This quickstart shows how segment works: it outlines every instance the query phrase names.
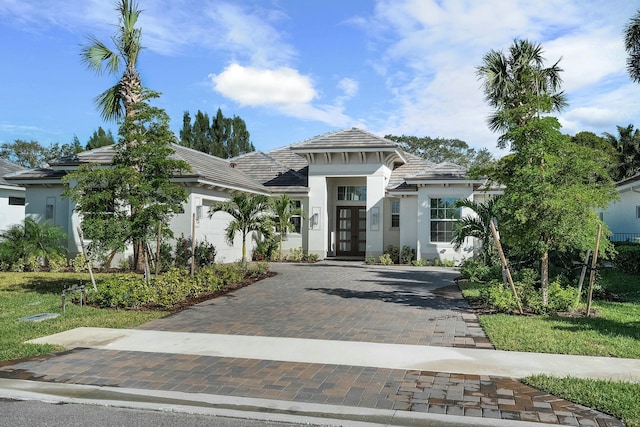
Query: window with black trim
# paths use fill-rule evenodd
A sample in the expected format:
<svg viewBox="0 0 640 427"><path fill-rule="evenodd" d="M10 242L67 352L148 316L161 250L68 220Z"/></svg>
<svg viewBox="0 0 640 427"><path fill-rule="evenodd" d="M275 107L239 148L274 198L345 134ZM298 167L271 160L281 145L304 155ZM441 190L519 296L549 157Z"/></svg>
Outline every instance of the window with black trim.
<svg viewBox="0 0 640 427"><path fill-rule="evenodd" d="M366 201L366 186L338 186L338 200L351 201Z"/></svg>
<svg viewBox="0 0 640 427"><path fill-rule="evenodd" d="M25 198L15 197L9 197L8 202L9 205L20 206L25 206Z"/></svg>
<svg viewBox="0 0 640 427"><path fill-rule="evenodd" d="M430 239L433 242L450 242L453 238L454 234L455 224L460 220L461 214L461 209L454 206L456 198L431 198L430 217L431 222Z"/></svg>

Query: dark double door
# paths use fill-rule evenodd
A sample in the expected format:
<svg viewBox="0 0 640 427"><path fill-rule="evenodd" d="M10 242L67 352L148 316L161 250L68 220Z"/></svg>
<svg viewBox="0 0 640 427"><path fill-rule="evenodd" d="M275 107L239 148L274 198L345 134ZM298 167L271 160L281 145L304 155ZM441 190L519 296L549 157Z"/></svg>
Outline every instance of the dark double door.
<svg viewBox="0 0 640 427"><path fill-rule="evenodd" d="M364 257L366 250L366 207L354 206L343 207L337 207L337 256L351 256Z"/></svg>

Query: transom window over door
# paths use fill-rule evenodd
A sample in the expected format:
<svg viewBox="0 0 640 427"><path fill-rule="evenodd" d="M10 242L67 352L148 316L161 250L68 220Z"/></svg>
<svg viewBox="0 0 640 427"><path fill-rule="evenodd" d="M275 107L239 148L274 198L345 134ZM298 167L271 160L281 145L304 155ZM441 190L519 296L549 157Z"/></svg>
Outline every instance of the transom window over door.
<svg viewBox="0 0 640 427"><path fill-rule="evenodd" d="M338 186L338 200L345 201L366 201L366 186Z"/></svg>
<svg viewBox="0 0 640 427"><path fill-rule="evenodd" d="M455 224L460 220L461 214L461 209L454 206L457 199L455 198L431 198L430 217L431 228L430 233L430 240L433 242L449 242L453 239Z"/></svg>

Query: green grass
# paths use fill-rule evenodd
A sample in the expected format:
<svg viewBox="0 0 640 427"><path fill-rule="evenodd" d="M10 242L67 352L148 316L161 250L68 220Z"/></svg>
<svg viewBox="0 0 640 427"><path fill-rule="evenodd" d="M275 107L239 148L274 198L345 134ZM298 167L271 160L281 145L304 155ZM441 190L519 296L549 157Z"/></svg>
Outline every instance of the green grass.
<svg viewBox="0 0 640 427"><path fill-rule="evenodd" d="M640 277L625 274L611 269L603 270L600 282L602 287L609 295L613 294L625 302L613 302L594 299L592 306L596 311L597 317L523 316L500 314L479 315L480 323L496 348L501 350L599 356L607 356L627 358L640 358ZM460 282L460 286L466 298L478 298L484 284Z"/></svg>
<svg viewBox="0 0 640 427"><path fill-rule="evenodd" d="M77 306L68 302L64 314L61 307L61 291L66 287L83 281L85 285L91 286L87 274L61 273L0 273L0 360L7 360L43 354L63 349L60 346L25 344L27 340L52 334L83 326L90 327L127 328L134 327L153 319L164 316L167 312L153 311L111 310ZM21 322L19 318L40 313L60 313L59 317L38 322ZM107 275L97 275L98 280Z"/></svg>
<svg viewBox="0 0 640 427"><path fill-rule="evenodd" d="M559 378L542 375L534 375L523 379L522 382L531 386L567 400L578 403L611 415L622 420L630 427L640 427L640 384L616 381L580 379L571 377Z"/></svg>
<svg viewBox="0 0 640 427"><path fill-rule="evenodd" d="M500 314L480 315L480 323L496 348L503 350L616 357L640 359L640 276L627 275L611 268L601 272L600 284L604 292L595 293L616 297L621 302L614 302L595 299L592 306L596 311L597 317L523 316ZM570 377L560 378L543 375L537 375L523 378L523 382L543 391L565 399L609 414L624 421L629 427L640 427L640 384L627 382L581 379ZM479 297L484 284L459 282L465 298L474 299Z"/></svg>

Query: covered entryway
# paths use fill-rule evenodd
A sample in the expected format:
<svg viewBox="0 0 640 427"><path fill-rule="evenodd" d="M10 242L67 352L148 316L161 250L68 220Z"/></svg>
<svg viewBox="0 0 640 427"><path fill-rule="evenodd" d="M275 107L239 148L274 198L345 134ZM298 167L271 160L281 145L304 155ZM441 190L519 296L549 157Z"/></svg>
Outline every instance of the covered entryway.
<svg viewBox="0 0 640 427"><path fill-rule="evenodd" d="M341 256L364 257L366 250L366 207L362 206L338 206L336 218L337 242L336 255Z"/></svg>

